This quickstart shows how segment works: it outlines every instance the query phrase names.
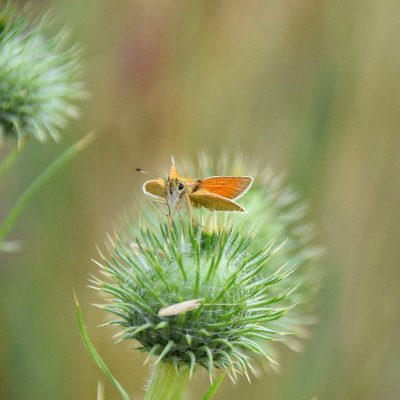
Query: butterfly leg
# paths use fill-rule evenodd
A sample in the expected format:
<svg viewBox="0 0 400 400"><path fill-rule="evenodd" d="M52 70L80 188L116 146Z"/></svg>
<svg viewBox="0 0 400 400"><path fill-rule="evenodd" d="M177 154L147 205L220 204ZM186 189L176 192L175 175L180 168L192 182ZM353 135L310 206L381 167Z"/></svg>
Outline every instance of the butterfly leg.
<svg viewBox="0 0 400 400"><path fill-rule="evenodd" d="M167 201L167 205L168 211L167 216L168 224L170 229L172 228L173 212L171 209L170 205L169 205Z"/></svg>
<svg viewBox="0 0 400 400"><path fill-rule="evenodd" d="M178 214L179 220L181 224L182 228L184 228L184 220L181 213L178 211Z"/></svg>
<svg viewBox="0 0 400 400"><path fill-rule="evenodd" d="M154 199L154 203L158 209L162 214L163 215L168 218L168 213L165 213L163 209L162 211L161 204L165 204L159 201L155 200Z"/></svg>
<svg viewBox="0 0 400 400"><path fill-rule="evenodd" d="M173 218L175 217L175 213L176 215L177 213L180 218L179 209L180 204L176 204L173 208L174 209L169 208L170 210L170 225L172 228Z"/></svg>
<svg viewBox="0 0 400 400"><path fill-rule="evenodd" d="M189 217L189 222L191 227L193 227L193 224L197 224L197 221L194 220L193 207L190 200L189 196L190 195L186 192L185 196L188 209Z"/></svg>

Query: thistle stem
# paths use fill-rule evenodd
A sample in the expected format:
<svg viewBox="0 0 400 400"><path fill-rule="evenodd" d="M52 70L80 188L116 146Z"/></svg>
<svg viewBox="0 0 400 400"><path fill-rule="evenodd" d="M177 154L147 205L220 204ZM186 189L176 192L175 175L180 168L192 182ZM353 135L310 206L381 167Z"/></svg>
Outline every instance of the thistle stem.
<svg viewBox="0 0 400 400"><path fill-rule="evenodd" d="M56 172L89 144L93 141L94 133L90 133L83 138L83 139L72 145L66 150L51 164L40 174L22 194L18 199L0 226L0 243L3 242L11 230L14 224L25 207L31 199L38 191Z"/></svg>
<svg viewBox="0 0 400 400"><path fill-rule="evenodd" d="M14 163L21 151L20 149L15 149L6 156L4 160L0 163L0 176L1 176L6 173L9 169ZM1 0L0 0L0 4L1 2Z"/></svg>
<svg viewBox="0 0 400 400"><path fill-rule="evenodd" d="M170 362L160 362L153 365L153 367L145 400L181 400L185 394L189 376L189 368L182 368L177 371Z"/></svg>

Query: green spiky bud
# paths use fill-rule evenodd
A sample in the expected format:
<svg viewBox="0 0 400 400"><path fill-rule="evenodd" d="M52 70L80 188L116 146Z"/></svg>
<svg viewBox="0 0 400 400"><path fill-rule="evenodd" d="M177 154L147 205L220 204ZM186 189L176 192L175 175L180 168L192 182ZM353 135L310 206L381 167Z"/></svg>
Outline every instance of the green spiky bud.
<svg viewBox="0 0 400 400"><path fill-rule="evenodd" d="M71 103L74 99L82 97L83 93L81 83L77 81L77 75L79 71L78 50L75 46L71 46L68 32L63 30L57 34L50 34L49 27L51 22L48 16L30 22L27 11L16 14L11 5L0 7L0 144L11 140L19 143L29 137L33 137L44 142L49 136L56 140L60 139L60 129L64 127L68 119L77 117L78 109Z"/></svg>
<svg viewBox="0 0 400 400"><path fill-rule="evenodd" d="M254 177L254 183L250 191L240 201L248 211L246 218L237 218L234 224L239 223L244 231L256 227L258 231L253 240L253 244L258 248L272 241L277 245L282 244L281 248L270 258L266 272L272 273L278 270L285 264L296 266L296 271L284 280L280 284L270 288L270 293L276 295L282 290L289 290L293 287L299 285L296 291L291 294L289 300L282 300L283 304L287 306L294 303L298 304L286 317L270 323L275 329L292 332L295 334L286 337L282 343L295 350L301 349L302 345L299 339L309 336L309 326L314 324L315 320L314 313L318 298L323 271L319 267L318 261L323 253L323 248L315 244L316 230L314 224L309 221L307 217L308 207L299 194L293 187L285 183L285 175L281 173L277 174L269 167L261 167L257 164L248 162L239 156L233 157L223 154L218 162L213 163L205 156L201 157L196 165L189 161L185 162L181 169L193 176L210 176L222 171L232 175L249 175ZM219 215L220 220L224 217Z"/></svg>
<svg viewBox="0 0 400 400"><path fill-rule="evenodd" d="M154 218L157 208L150 211L150 220L139 225L129 222L116 231L115 238L110 238L107 255L102 254L99 263L103 277L93 279L92 287L107 295L109 302L98 306L117 316L108 324L120 326L119 339L133 339L140 343L141 350L156 358L156 362L171 362L177 369L184 364L192 371L197 364L205 367L211 376L215 369L226 370L234 381L237 373L247 374L252 368L252 360L264 360L274 364L275 341L289 342L289 337L294 333L301 333L301 328L308 323L314 291L307 287L316 283L311 268L305 268L314 257L307 253L308 245L296 239L294 222L299 220L294 203L275 188L266 186L270 181L256 178L256 184L241 201L250 212L244 215L220 213L198 210L195 215L195 221L189 221L185 211L181 211L181 217L169 227L163 215ZM237 175L243 172L232 168L222 170ZM305 282L305 289L298 287Z"/></svg>

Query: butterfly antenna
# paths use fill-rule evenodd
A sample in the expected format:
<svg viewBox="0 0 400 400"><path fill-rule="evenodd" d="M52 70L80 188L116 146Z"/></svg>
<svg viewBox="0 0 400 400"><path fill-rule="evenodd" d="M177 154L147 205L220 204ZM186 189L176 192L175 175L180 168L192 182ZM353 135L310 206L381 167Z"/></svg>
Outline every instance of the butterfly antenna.
<svg viewBox="0 0 400 400"><path fill-rule="evenodd" d="M147 175L149 175L153 177L157 177L157 175L148 171L144 170L141 168L135 168L135 170L137 173L141 173Z"/></svg>
<svg viewBox="0 0 400 400"><path fill-rule="evenodd" d="M141 168L135 168L135 171L141 173L145 174L149 174L149 172L144 170Z"/></svg>
<svg viewBox="0 0 400 400"><path fill-rule="evenodd" d="M179 175L176 168L175 163L173 156L171 156L171 167L169 177L171 179L178 179L179 177Z"/></svg>

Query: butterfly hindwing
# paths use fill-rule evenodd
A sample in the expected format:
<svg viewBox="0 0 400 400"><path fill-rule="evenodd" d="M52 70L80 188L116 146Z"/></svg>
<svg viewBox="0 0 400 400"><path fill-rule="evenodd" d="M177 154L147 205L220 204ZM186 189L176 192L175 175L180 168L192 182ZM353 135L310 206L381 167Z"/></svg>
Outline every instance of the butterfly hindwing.
<svg viewBox="0 0 400 400"><path fill-rule="evenodd" d="M246 212L246 210L238 204L231 200L218 195L207 191L203 189L198 190L189 195L190 200L192 204L196 207L204 207L207 209L214 211L229 211Z"/></svg>

